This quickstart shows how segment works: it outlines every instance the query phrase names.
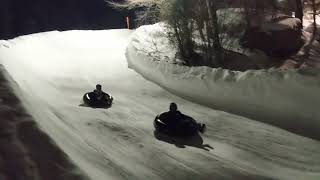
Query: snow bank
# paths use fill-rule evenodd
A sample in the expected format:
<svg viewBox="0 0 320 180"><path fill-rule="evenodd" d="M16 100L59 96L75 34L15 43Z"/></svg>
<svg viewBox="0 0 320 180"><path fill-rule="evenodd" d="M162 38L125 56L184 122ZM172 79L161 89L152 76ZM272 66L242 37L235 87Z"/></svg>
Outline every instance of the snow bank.
<svg viewBox="0 0 320 180"><path fill-rule="evenodd" d="M156 83L173 93L195 102L207 105L216 109L230 112L275 125L285 129L311 137L320 137L320 112L318 109L320 106L320 70L313 69L309 69L294 71L294 70L283 72L273 69L267 70L239 72L222 69L215 69L207 67L186 67L175 63L174 57L175 51L164 37L164 30L160 24L139 27L133 35L127 48L126 55L129 68L133 69L147 79Z"/></svg>
<svg viewBox="0 0 320 180"><path fill-rule="evenodd" d="M15 95L20 92L19 88L1 64L0 66L0 180L9 180L13 179L18 180L67 180L74 179L83 180L87 179L86 175L75 166L69 158L56 144L49 136L42 131L32 117L27 113L19 99Z"/></svg>

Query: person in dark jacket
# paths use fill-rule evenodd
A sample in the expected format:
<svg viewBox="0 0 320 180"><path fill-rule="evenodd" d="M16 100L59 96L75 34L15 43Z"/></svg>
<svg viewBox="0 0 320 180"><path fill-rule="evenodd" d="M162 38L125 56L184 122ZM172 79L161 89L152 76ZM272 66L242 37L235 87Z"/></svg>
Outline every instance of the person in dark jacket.
<svg viewBox="0 0 320 180"><path fill-rule="evenodd" d="M169 111L161 114L159 118L166 121L165 122L165 123L172 124L172 125L177 123L179 120L179 119L183 117L183 114L179 111L178 110L177 104L173 102L171 103L170 104Z"/></svg>
<svg viewBox="0 0 320 180"><path fill-rule="evenodd" d="M176 109L178 109L178 108L176 103L172 102L171 104L170 102L169 111L168 113L173 115L176 116L180 116L182 113Z"/></svg>
<svg viewBox="0 0 320 180"><path fill-rule="evenodd" d="M206 128L205 124L198 123L196 120L189 116L184 114L179 111L176 103L172 102L173 103L170 103L169 111L156 116L154 123L155 129L161 132L168 133L168 134L191 135L197 133L199 130L202 134L204 132Z"/></svg>
<svg viewBox="0 0 320 180"><path fill-rule="evenodd" d="M95 96L97 99L98 100L103 100L101 99L105 98L110 96L106 93L102 91L102 87L99 83L98 85L97 83L96 88L93 92L94 92Z"/></svg>

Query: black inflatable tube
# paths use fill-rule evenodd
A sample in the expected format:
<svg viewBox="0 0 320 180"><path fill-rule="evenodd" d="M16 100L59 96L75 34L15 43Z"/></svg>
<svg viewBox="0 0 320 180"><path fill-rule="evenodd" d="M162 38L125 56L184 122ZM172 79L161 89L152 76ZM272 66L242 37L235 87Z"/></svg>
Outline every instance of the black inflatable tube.
<svg viewBox="0 0 320 180"><path fill-rule="evenodd" d="M83 97L83 102L87 105L91 107L98 107L103 108L103 107L107 108L112 106L113 98L110 96L107 97L102 99L103 100L98 100L95 98L94 98L95 96L93 92L89 92L91 93L85 93Z"/></svg>

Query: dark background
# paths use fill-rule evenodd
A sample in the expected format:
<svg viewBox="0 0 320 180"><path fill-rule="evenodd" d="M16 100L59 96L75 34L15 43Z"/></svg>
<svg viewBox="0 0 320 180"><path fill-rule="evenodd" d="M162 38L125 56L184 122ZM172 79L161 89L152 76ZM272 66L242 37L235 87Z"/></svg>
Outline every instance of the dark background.
<svg viewBox="0 0 320 180"><path fill-rule="evenodd" d="M133 12L122 10L116 10L108 5L104 0L0 0L0 39L9 39L18 36L33 33L56 30L72 30L76 29L87 30L89 29L94 30L105 29L126 28L126 24L125 17L129 15L132 20L133 16Z"/></svg>

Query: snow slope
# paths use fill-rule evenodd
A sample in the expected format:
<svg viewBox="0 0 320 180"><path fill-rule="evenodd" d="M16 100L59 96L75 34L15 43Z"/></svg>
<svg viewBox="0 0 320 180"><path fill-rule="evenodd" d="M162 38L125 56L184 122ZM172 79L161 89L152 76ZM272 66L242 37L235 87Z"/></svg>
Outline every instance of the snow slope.
<svg viewBox="0 0 320 180"><path fill-rule="evenodd" d="M129 67L141 74L146 78L156 83L174 93L192 101L207 105L214 108L234 113L278 126L285 129L313 138L320 139L320 113L319 109L320 105L320 69L300 70L299 71L293 70L284 72L274 69L257 71L251 70L244 72L233 71L222 69L215 69L207 67L188 67L175 64L173 60L175 51L168 45L168 41L163 36L165 31L160 24L141 27L134 33L127 49L127 56Z"/></svg>
<svg viewBox="0 0 320 180"><path fill-rule="evenodd" d="M129 68L125 56L125 51L131 31L125 30L109 30L107 31L75 31L43 33L20 37L9 41L0 41L0 61L4 66L18 85L20 89L16 91L26 108L40 126L57 144L69 157L73 162L93 180L151 179L156 180L164 179L168 180L175 179L187 180L232 179L320 179L320 145L319 141L300 136L275 127L232 114L214 110L188 101L171 94L157 85L146 80ZM155 115L167 110L168 104L173 101L178 104L181 111L206 124L209 128L205 134L189 140L173 139L155 136L152 123ZM82 106L80 101L84 93L93 89L96 83L101 83L104 89L115 98L113 107L109 109L94 109Z"/></svg>

